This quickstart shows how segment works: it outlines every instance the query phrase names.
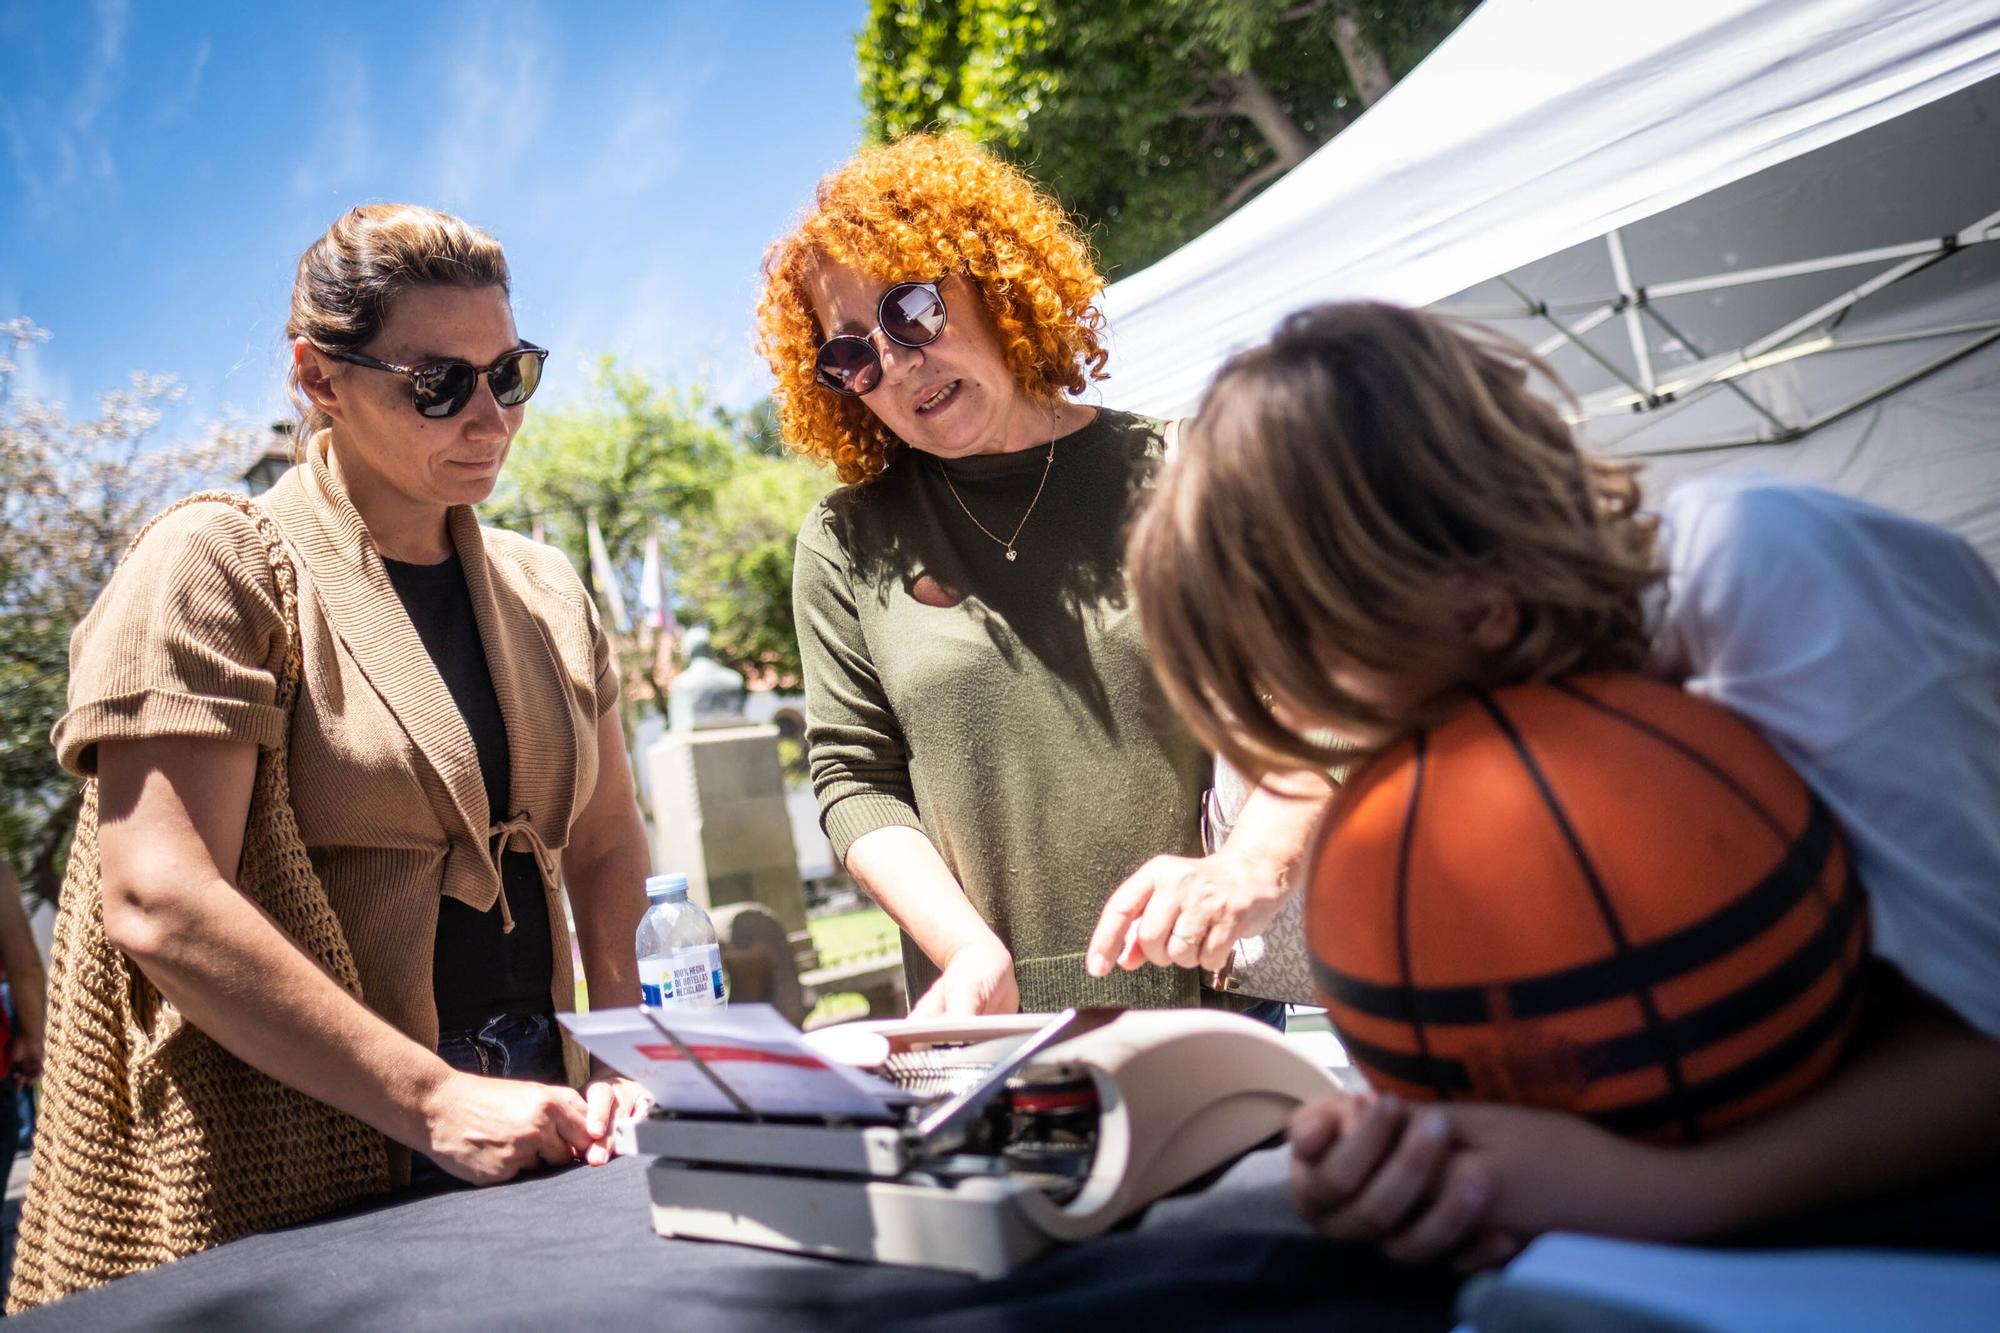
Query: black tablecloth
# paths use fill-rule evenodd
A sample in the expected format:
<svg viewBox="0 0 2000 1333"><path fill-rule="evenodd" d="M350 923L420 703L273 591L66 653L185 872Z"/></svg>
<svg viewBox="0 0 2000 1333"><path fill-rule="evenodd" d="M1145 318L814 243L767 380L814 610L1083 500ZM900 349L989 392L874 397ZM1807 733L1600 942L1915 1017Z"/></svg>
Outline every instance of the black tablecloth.
<svg viewBox="0 0 2000 1333"><path fill-rule="evenodd" d="M665 1330L669 1333L748 1328L925 1329L1075 1328L1424 1330L1449 1328L1455 1282L1447 1273L1400 1271L1362 1251L1339 1249L1311 1237L1294 1218L1283 1191L1284 1149L1248 1157L1208 1190L1157 1204L1136 1228L1050 1254L1006 1278L983 1282L950 1274L824 1261L735 1246L659 1239L651 1229L643 1159L536 1175L499 1187L411 1197L242 1241L78 1294L26 1316L19 1326L32 1329L449 1329L580 1328Z"/></svg>

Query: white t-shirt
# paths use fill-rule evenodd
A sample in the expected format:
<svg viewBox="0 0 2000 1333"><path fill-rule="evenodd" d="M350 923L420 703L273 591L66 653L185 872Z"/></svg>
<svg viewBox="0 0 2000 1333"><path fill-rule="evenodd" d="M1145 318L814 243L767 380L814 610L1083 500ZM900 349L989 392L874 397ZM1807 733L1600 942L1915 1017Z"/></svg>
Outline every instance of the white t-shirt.
<svg viewBox="0 0 2000 1333"><path fill-rule="evenodd" d="M1654 613L1656 668L1750 720L1788 758L1840 820L1871 903L1872 947L1914 982L1988 1034L2000 1039L2000 582L1971 546L1941 529L1829 491L1758 477L1705 478L1676 488L1660 508L1667 581Z"/></svg>

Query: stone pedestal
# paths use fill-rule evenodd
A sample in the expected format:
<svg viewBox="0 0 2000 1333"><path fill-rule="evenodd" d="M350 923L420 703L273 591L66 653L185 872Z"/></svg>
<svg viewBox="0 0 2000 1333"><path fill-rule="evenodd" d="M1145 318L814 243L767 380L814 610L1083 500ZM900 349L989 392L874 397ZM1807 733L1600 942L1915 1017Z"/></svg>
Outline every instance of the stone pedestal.
<svg viewBox="0 0 2000 1333"><path fill-rule="evenodd" d="M768 1003L796 1027L803 1024L812 1002L801 982L796 952L785 930L763 905L753 902L741 902L717 908L713 914L727 979L729 1004Z"/></svg>
<svg viewBox="0 0 2000 1333"><path fill-rule="evenodd" d="M744 724L671 731L651 746L647 754L657 844L653 863L659 871L681 871L688 876L691 896L711 911L733 903L758 902L775 917L808 965L813 961L806 921L805 900L786 804L774 725Z"/></svg>

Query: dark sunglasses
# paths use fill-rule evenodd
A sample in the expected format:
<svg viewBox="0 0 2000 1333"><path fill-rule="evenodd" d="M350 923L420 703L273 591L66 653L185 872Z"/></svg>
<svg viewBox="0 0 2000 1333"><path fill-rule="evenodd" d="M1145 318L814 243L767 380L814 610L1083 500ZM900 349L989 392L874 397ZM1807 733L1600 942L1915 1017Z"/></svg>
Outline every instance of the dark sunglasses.
<svg viewBox="0 0 2000 1333"><path fill-rule="evenodd" d="M948 315L938 281L897 283L886 290L877 304L878 325L866 335L842 334L828 339L820 346L816 360L817 383L842 395L859 397L872 391L882 381L883 365L873 336L878 332L903 347L920 348L938 339L945 327Z"/></svg>
<svg viewBox="0 0 2000 1333"><path fill-rule="evenodd" d="M503 407L514 407L526 402L538 388L548 350L525 344L483 368L457 360L430 361L414 367L394 364L353 352L328 352L335 359L366 368L402 375L412 383L415 410L425 418L442 419L454 416L469 403L482 376L487 378L496 401Z"/></svg>

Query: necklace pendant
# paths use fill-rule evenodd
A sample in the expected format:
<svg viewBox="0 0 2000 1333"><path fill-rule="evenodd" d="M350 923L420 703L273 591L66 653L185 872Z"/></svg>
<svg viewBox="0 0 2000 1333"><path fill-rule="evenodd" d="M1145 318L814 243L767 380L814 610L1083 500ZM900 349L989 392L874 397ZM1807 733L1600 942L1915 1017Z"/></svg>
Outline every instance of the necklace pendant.
<svg viewBox="0 0 2000 1333"><path fill-rule="evenodd" d="M1006 560L1011 562L1017 559L1017 551L1011 547L1007 547L1004 552Z"/></svg>

